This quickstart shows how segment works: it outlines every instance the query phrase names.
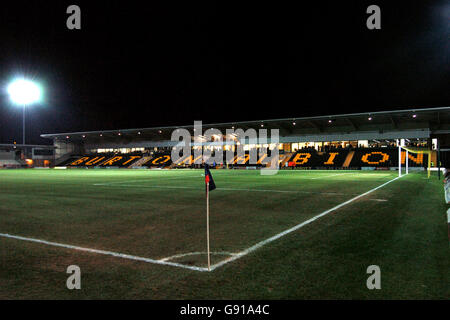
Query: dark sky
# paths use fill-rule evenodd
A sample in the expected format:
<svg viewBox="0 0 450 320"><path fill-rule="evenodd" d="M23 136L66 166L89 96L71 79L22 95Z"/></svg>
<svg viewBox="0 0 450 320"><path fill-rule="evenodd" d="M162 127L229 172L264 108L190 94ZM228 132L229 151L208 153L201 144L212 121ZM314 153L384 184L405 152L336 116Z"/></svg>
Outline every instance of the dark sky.
<svg viewBox="0 0 450 320"><path fill-rule="evenodd" d="M202 120L206 123L277 118L450 105L450 46L450 5L445 1L307 1L284 2L214 1L62 1L16 1L12 4L2 3L0 7L0 83L2 87L0 99L0 143L21 142L21 110L10 103L5 91L6 84L16 75L22 74L40 81L45 87L45 101L27 111L27 143L50 143L38 135L46 133L192 124L193 120ZM371 4L380 5L382 13L382 29L373 31L366 28L366 7ZM82 30L67 30L66 25L66 7L74 3L81 7Z"/></svg>

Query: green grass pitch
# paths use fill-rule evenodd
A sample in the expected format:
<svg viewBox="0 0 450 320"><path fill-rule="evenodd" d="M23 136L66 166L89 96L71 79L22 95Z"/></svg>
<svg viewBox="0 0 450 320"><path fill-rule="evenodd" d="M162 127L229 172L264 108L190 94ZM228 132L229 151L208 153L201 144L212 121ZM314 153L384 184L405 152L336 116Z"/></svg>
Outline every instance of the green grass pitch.
<svg viewBox="0 0 450 320"><path fill-rule="evenodd" d="M218 189L210 193L212 264L217 267L211 272L193 270L206 270L206 212L203 170L94 170L74 169L70 170L0 170L0 299L309 299L449 299L450 265L446 215L442 184L434 175L428 180L423 173L411 173L351 202L346 202L396 178L398 173L386 171L281 171L275 176L262 176L255 170L212 170ZM149 260L142 261L6 237L6 235L122 254ZM82 290L68 290L66 286L68 265L77 265L81 268ZM367 290L368 265L378 265L381 269L381 290ZM289 233L282 233L306 221L312 221ZM313 221L309 220L332 208L337 209Z"/></svg>

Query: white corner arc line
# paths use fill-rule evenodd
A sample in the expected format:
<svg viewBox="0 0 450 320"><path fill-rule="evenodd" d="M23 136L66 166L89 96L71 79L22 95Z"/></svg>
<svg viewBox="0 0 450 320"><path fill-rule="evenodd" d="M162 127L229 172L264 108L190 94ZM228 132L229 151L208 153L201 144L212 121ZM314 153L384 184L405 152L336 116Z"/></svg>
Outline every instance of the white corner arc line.
<svg viewBox="0 0 450 320"><path fill-rule="evenodd" d="M278 239L303 227L328 214L342 207L379 189L396 180L402 177L397 177L393 179L386 182L381 185L370 190L353 198L346 201L311 218L295 226L280 233L258 243L238 253L231 257L211 266L211 272L218 268L226 264L236 260L260 248L265 245Z"/></svg>
<svg viewBox="0 0 450 320"><path fill-rule="evenodd" d="M33 242L47 245L52 246L59 247L81 251L106 255L132 260L155 264L172 266L196 271L207 272L209 268L206 268L181 264L167 261L157 260L126 254L109 251L87 248L59 243L38 239L19 236L2 233L0 233L0 237L8 238L25 241Z"/></svg>
<svg viewBox="0 0 450 320"><path fill-rule="evenodd" d="M161 261L167 261L171 260L188 256L201 255L205 255L208 253L206 252L188 252L190 253L186 253L178 254L160 259L158 260ZM234 253L226 252L210 252L211 255L227 255L231 256L235 255Z"/></svg>

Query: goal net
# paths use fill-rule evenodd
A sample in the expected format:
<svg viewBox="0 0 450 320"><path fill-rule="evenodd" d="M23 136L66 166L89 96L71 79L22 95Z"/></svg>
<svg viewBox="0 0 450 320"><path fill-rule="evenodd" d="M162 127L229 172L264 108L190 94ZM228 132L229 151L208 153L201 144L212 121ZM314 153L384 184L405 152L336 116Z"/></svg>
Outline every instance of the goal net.
<svg viewBox="0 0 450 320"><path fill-rule="evenodd" d="M431 155L432 151L424 148L400 146L399 151L399 177L402 173L402 165L404 168L407 175L409 172L409 165L411 158L418 159L420 158L426 167L427 173L427 177L429 178L431 174ZM426 159L424 159L424 155L427 155Z"/></svg>

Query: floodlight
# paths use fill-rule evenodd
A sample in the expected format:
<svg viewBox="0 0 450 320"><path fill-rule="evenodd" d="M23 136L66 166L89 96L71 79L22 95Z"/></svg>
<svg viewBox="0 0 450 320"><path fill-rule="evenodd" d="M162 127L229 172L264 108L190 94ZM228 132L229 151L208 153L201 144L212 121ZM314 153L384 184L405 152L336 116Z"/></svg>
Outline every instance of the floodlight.
<svg viewBox="0 0 450 320"><path fill-rule="evenodd" d="M40 101L42 97L42 91L39 85L29 80L23 79L24 78L19 78L10 83L7 89L10 98L14 103L22 106L31 104Z"/></svg>
<svg viewBox="0 0 450 320"><path fill-rule="evenodd" d="M42 97L42 90L40 86L36 83L32 81L22 78L17 78L8 85L7 90L11 100L15 104L20 105L23 109L23 135L22 140L25 146L25 110L28 105L41 101Z"/></svg>

